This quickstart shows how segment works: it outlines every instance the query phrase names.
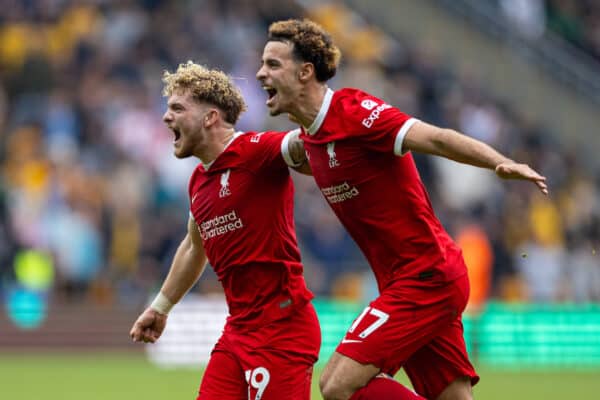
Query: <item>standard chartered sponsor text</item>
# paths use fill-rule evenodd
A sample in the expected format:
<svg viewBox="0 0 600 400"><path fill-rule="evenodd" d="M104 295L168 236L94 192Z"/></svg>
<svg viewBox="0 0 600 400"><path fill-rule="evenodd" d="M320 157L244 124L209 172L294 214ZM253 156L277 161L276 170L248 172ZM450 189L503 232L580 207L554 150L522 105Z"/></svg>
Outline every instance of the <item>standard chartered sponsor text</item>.
<svg viewBox="0 0 600 400"><path fill-rule="evenodd" d="M338 203L350 199L359 195L359 190L354 186L350 187L350 186L347 182L341 183L343 184L331 186L320 189L330 203Z"/></svg>
<svg viewBox="0 0 600 400"><path fill-rule="evenodd" d="M200 232L203 239L204 240L210 239L241 228L244 226L242 220L236 214L235 209L230 212L213 218L200 223Z"/></svg>

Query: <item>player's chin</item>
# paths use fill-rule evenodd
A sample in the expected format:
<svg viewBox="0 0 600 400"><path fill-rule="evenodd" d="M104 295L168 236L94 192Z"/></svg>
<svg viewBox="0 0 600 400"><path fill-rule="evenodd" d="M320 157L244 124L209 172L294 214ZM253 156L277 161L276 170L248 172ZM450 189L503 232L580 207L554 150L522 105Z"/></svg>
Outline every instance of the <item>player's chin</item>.
<svg viewBox="0 0 600 400"><path fill-rule="evenodd" d="M276 107L271 107L270 109L269 107L269 112L270 116L277 116L283 113L284 112L280 109Z"/></svg>
<svg viewBox="0 0 600 400"><path fill-rule="evenodd" d="M173 153L176 158L181 159L189 157L191 154L183 149L181 148L175 148Z"/></svg>

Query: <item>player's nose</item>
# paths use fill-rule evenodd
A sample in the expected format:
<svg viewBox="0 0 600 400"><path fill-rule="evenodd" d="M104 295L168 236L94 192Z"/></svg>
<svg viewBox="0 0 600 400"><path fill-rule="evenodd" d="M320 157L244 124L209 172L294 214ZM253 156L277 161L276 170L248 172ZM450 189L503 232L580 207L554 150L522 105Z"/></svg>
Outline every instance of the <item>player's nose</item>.
<svg viewBox="0 0 600 400"><path fill-rule="evenodd" d="M257 72L256 74L256 78L257 80L262 82L266 77L266 74L264 70L264 66L261 66Z"/></svg>

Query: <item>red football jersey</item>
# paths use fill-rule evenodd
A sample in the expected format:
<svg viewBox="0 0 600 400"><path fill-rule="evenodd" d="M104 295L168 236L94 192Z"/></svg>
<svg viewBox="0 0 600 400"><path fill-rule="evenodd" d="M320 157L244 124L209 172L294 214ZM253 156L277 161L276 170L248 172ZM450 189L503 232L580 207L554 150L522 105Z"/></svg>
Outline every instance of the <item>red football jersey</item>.
<svg viewBox="0 0 600 400"><path fill-rule="evenodd" d="M208 166L198 165L190 178L189 189L192 215L198 225L208 259L223 286L230 313L227 323L253 327L287 316L314 297L305 284L293 219L293 184L286 162L292 163L287 152L286 132L236 133L232 141L220 155Z"/></svg>
<svg viewBox="0 0 600 400"><path fill-rule="evenodd" d="M455 279L467 272L460 249L451 239L435 215L411 155L402 153L402 141L409 128L417 121L381 100L357 89L346 88L335 92L328 90L318 115L311 127L303 129L300 137L304 140L306 152L317 184L335 213L366 256L376 277L380 291L399 280L410 286L438 285Z"/></svg>

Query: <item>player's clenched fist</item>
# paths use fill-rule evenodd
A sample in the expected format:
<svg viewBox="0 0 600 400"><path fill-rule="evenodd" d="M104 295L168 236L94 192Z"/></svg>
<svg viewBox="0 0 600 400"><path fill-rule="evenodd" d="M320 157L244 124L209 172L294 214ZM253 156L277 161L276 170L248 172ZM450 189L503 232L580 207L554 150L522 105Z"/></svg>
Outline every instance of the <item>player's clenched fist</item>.
<svg viewBox="0 0 600 400"><path fill-rule="evenodd" d="M138 318L135 322L130 332L131 339L136 342L154 343L161 335L166 325L167 315L162 314L151 308L147 308Z"/></svg>

